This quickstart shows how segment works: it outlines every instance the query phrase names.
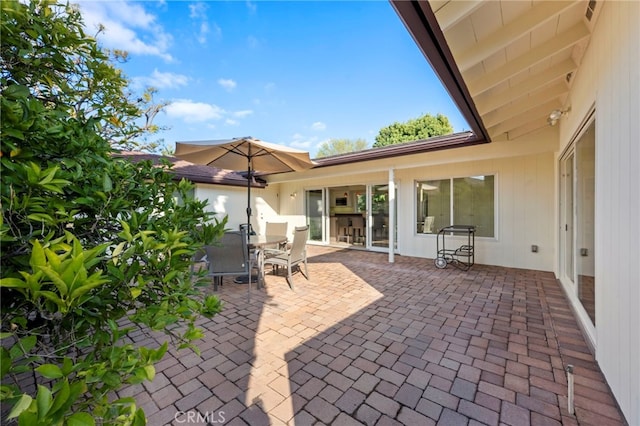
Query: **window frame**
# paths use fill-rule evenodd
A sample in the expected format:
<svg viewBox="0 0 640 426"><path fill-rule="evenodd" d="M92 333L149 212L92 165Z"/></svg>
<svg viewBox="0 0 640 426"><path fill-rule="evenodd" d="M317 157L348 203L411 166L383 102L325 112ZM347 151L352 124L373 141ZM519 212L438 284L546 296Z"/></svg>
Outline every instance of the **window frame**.
<svg viewBox="0 0 640 426"><path fill-rule="evenodd" d="M426 233L418 232L418 189L421 184L431 181L449 181L449 198L450 220L451 222L455 216L454 203L454 180L459 179L470 178L476 176L492 176L494 180L493 185L493 236L478 236L476 233L476 238L494 240L498 240L498 204L499 172L480 172L478 173L457 174L444 177L427 177L419 179L415 179L413 183L413 212L414 218L413 223L417 225L413 229L414 236L431 237L439 235L436 229L433 233Z"/></svg>

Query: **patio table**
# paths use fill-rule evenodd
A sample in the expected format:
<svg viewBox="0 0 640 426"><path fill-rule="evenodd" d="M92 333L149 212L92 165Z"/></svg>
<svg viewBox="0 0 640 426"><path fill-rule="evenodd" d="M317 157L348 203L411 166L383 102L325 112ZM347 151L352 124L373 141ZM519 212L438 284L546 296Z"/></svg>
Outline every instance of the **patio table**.
<svg viewBox="0 0 640 426"><path fill-rule="evenodd" d="M252 275L251 281L257 283L258 289L261 283L264 283L264 248L268 246L274 246L287 241L288 237L285 235L250 235L249 240L249 249L255 249L258 266L258 275L256 276ZM239 276L234 279L234 283L242 284L246 284L250 281L248 276Z"/></svg>

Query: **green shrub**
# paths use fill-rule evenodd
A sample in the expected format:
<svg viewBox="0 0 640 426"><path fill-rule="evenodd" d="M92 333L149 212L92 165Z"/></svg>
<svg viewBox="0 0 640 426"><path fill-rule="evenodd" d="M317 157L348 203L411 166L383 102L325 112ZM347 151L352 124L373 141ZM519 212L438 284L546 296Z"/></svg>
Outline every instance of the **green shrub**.
<svg viewBox="0 0 640 426"><path fill-rule="evenodd" d="M154 366L170 347L198 349L193 342L203 335L194 323L201 315L212 316L221 311L220 301L214 296L206 296L195 286L189 273L190 259L203 242L220 237L227 220L215 221L205 210L206 203L192 199L192 183L173 181L168 164L156 166L147 161L136 164L116 157L103 129L108 122L131 128L137 110L122 94L128 84L92 39L83 33L79 12L71 7L45 2L26 4L12 1L1 3L0 138L0 198L2 213L0 220L1 297L0 400L8 420L24 425L93 424L145 424L144 414L132 398L114 399L115 392L124 386L154 379ZM164 343L155 348L131 344L129 336L164 331Z"/></svg>

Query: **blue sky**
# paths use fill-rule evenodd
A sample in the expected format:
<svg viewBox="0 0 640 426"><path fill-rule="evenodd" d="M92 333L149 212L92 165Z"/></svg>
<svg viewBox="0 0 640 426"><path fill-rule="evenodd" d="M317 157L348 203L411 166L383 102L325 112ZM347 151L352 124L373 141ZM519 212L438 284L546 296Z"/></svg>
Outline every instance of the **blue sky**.
<svg viewBox="0 0 640 426"><path fill-rule="evenodd" d="M171 103L156 119L156 123L171 128L159 135L171 149L177 141L220 139L248 136L309 151L313 156L322 143L332 138L366 139L370 147L380 129L397 121L402 122L426 114L442 113L449 117L455 131L467 130L468 126L442 86L388 1L207 1L203 2L171 1L148 2L80 1L88 34L94 34L98 24L103 24L107 30L97 38L103 47L127 50L131 59L120 66L138 90L150 85L157 88L156 100Z"/></svg>

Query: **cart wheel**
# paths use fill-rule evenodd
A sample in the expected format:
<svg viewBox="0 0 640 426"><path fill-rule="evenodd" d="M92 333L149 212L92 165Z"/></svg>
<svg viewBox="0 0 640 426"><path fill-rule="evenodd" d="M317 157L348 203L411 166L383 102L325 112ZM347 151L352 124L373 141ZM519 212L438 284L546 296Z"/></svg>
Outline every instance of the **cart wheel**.
<svg viewBox="0 0 640 426"><path fill-rule="evenodd" d="M445 258L443 257L439 257L435 259L435 264L436 268L441 269L442 269L446 268L447 264L447 262Z"/></svg>

